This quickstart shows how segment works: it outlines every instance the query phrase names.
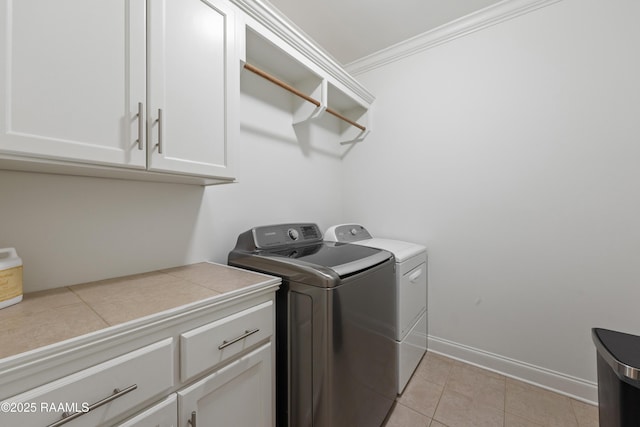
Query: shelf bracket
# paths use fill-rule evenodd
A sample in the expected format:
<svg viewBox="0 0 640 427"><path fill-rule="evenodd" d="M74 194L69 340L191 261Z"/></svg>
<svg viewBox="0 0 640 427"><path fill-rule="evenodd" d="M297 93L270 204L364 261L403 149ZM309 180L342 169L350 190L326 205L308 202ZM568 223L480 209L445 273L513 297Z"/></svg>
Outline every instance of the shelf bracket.
<svg viewBox="0 0 640 427"><path fill-rule="evenodd" d="M341 145L353 144L359 142L363 141L368 135L371 132L370 129L366 129L362 131L353 139L345 141L341 141L340 144Z"/></svg>

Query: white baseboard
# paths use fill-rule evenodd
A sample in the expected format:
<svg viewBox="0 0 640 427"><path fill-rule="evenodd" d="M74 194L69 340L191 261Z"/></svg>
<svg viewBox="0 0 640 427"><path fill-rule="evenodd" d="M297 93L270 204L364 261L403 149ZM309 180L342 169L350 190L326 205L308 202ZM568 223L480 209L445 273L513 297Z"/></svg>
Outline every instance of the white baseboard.
<svg viewBox="0 0 640 427"><path fill-rule="evenodd" d="M428 336L428 351L454 359L510 377L590 404L597 405L597 383L585 380L544 368L464 345L433 336Z"/></svg>

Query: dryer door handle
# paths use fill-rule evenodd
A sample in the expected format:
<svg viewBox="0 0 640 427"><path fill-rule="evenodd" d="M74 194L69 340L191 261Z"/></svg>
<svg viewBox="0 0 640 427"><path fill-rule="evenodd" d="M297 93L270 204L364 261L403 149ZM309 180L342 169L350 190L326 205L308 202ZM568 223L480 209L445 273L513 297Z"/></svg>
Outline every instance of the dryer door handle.
<svg viewBox="0 0 640 427"><path fill-rule="evenodd" d="M422 268L421 268L416 271L410 274L409 279L411 282L415 282L422 274L423 272Z"/></svg>

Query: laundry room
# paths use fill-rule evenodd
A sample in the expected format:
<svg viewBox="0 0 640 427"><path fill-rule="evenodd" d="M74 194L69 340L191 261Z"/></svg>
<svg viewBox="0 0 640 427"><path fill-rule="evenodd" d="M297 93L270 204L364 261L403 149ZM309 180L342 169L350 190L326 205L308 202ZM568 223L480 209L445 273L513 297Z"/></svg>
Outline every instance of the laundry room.
<svg viewBox="0 0 640 427"><path fill-rule="evenodd" d="M182 280L205 283L203 262L226 266L239 236L257 226L313 222L322 233L337 224L362 224L372 235L422 245L428 254L427 354L386 418L387 425L474 426L485 416L487 425L598 425L598 369L592 327L640 335L637 307L640 272L640 54L640 3L630 0L478 0L458 2L458 9L433 1L381 5L349 0L347 4L369 9L366 13L344 6L280 0L188 0L209 7L235 31L221 37L235 44L216 84L208 85L209 74L191 76L190 50L167 47L164 58L153 56L155 0L131 1L128 12L104 4L105 11L131 28L114 44L105 39L111 28L77 22L101 22L82 1L66 0L63 9L38 1L0 0L0 82L0 248L14 248L21 261L22 301L0 310L0 348L22 340L37 343L0 354L0 402L19 395L28 402L32 391L91 367L139 350L125 335L146 318L63 337L64 342L39 341L52 321L63 316L56 307L28 305L30 296L65 290L87 303L78 286L162 272L158 291ZM214 272L232 283L248 283L254 294L232 294L200 321L194 305L183 324L173 306L169 335L149 330L149 365L166 359L175 369L175 376L128 407L116 407L101 425L121 425L147 408L193 387L198 381L246 356L264 362L256 352L276 336L252 334L253 344L201 371L181 355L207 327L225 316L235 320L232 304L267 324L265 307L275 306L275 283L260 275L229 279L227 270ZM170 145L176 139L196 139L190 97L210 90L225 105L199 103L194 107L225 108L225 122L202 125L226 140L222 146L183 162L190 167L209 155L225 159L215 173L185 173L163 159L184 154ZM481 368L482 392L466 394L458 382ZM77 141L129 138L98 152ZM157 94L153 85L179 78L183 87ZM283 86L243 67L247 63L257 66ZM366 35L385 32L385 20L395 40ZM433 15L412 13L422 7L440 8ZM57 361L49 373L41 364L46 358ZM167 63L165 74L153 74L154 65ZM263 425L275 424L274 404ZM71 391L51 401L72 402ZM138 19L149 24L139 31L131 23ZM31 144L24 154L17 148L23 139ZM136 280L118 283L116 295ZM225 408L242 413L236 399ZM152 285L144 290L149 300L156 298ZM282 86L304 92L312 103ZM141 67L123 79L121 70ZM190 114L175 113L183 102ZM151 40L135 41L140 31ZM114 121L105 115L122 110ZM209 290L226 295L217 284ZM112 86L103 79L117 75ZM136 65L135 54L147 59Z"/></svg>

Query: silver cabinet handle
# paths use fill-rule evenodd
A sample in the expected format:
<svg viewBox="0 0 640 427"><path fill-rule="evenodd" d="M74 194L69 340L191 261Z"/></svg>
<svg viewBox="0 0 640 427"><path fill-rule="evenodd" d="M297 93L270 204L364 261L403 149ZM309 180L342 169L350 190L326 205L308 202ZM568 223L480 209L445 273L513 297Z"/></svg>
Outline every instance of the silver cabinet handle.
<svg viewBox="0 0 640 427"><path fill-rule="evenodd" d="M194 411L191 413L191 417L188 421L188 424L192 426L190 427L196 427L196 411Z"/></svg>
<svg viewBox="0 0 640 427"><path fill-rule="evenodd" d="M137 389L137 384L134 384L122 390L118 389L114 389L113 394L89 406L86 412L81 411L70 414L66 412L62 414L62 419L58 421L48 425L47 427L57 427L67 423L85 414L114 400L119 398L128 393Z"/></svg>
<svg viewBox="0 0 640 427"><path fill-rule="evenodd" d="M138 138L136 141L138 144L138 148L139 150L143 150L143 139L144 125L143 106L142 102L138 102L138 112L136 118L137 116L138 122Z"/></svg>
<svg viewBox="0 0 640 427"><path fill-rule="evenodd" d="M228 346L229 346L253 334L257 333L257 332L261 329L258 328L251 330L245 330L244 334L238 337L228 341L226 340L220 345L218 347L219 350L221 350Z"/></svg>
<svg viewBox="0 0 640 427"><path fill-rule="evenodd" d="M162 126L162 109L158 109L158 119L157 117L156 122L158 125L158 141L156 145L159 154L162 154L163 135Z"/></svg>

